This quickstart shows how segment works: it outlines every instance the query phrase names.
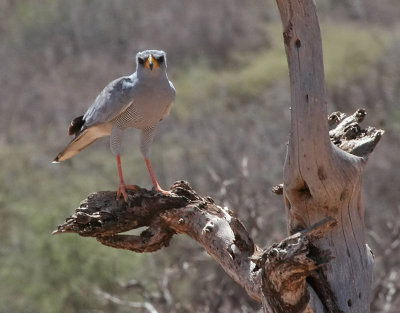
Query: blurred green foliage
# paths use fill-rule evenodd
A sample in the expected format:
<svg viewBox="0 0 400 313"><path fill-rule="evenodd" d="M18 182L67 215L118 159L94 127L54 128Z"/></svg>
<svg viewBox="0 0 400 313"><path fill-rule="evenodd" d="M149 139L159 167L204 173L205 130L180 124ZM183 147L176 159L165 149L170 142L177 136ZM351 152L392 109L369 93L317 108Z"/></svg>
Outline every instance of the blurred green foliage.
<svg viewBox="0 0 400 313"><path fill-rule="evenodd" d="M122 251L114 251L101 246L93 239L83 241L72 235L51 237L51 230L70 213L71 200L77 204L82 196L77 191L94 184L97 175L79 175L79 170L74 174L72 170L61 169L60 179L54 179L54 168L42 165L36 152L28 147L17 147L3 146L0 155L1 160L7 160L7 167L2 166L0 172L2 190L0 207L1 217L1 241L0 256L1 260L0 279L0 312L79 312L97 302L93 293L94 286L105 288L115 284L116 279L127 277L135 267L146 267L147 255L135 255Z"/></svg>
<svg viewBox="0 0 400 313"><path fill-rule="evenodd" d="M290 114L290 97L287 66L282 39L282 28L273 2L261 3L250 1L172 1L167 6L163 1L135 2L127 1L10 0L0 3L0 55L2 68L0 72L0 161L0 313L19 312L132 312L129 308L100 298L95 290L100 289L130 301L152 301L161 312L256 312L258 308L192 241L181 237L174 239L167 250L144 255L103 247L94 240L71 235L51 236L51 231L68 216L86 195L96 190L115 190L117 181L116 163L104 138L70 161L57 165L49 163L68 141L65 131L70 119L83 113L99 91L108 81L134 70L133 55L138 50L155 46L167 49L170 75L177 90L177 98L171 116L162 123L152 149L153 166L164 187L179 179L187 179L201 194L210 194L220 203L233 209L246 223L257 243L264 246L285 236L283 205L280 198L266 191L281 181ZM393 32L400 35L400 29L393 27L389 0L372 16L373 4L366 2L363 10L350 8L346 1L325 1L320 3L329 110L341 109L349 114L359 107L366 107L371 118L367 123L391 130L375 152L365 179L368 226L377 233L369 238L374 248L379 249L374 239L393 232L386 222L398 211L399 200L396 184L384 183L389 180L398 181L394 168L400 168L396 156L399 139L399 100L400 81L398 72L400 39L390 41ZM137 132L131 131L125 137L123 165L127 182L149 187L151 183L138 148ZM383 308L389 276L381 274L374 290L374 313ZM120 287L132 278L144 285L132 289ZM399 265L395 258L390 258L390 269L399 275ZM381 273L389 270L377 257L377 265ZM384 23L376 19L379 14L386 17ZM377 188L375 182L378 178L384 187ZM378 215L379 225L372 223ZM353 11L360 15L355 20ZM392 237L386 236L386 245Z"/></svg>

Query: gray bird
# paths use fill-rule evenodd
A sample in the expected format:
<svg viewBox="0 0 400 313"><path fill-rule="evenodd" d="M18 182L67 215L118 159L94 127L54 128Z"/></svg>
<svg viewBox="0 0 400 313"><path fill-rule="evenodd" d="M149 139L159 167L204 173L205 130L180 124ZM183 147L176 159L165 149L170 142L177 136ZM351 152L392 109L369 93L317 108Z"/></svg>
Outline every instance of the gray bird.
<svg viewBox="0 0 400 313"><path fill-rule="evenodd" d="M166 72L167 64L165 51L153 50L147 50L136 54L136 72L131 75L119 78L109 83L97 97L84 115L74 118L69 127L68 134L75 136L65 149L54 159L53 163L64 161L72 157L101 137L110 135L110 147L112 152L116 157L120 182L117 194L117 200L122 194L126 202L128 198L126 189L135 189L135 186L126 185L123 178L120 155L123 133L126 128L136 128L141 130L141 141L140 148L143 155L156 191L166 194L170 194L161 188L154 175L149 158L150 146L153 140L158 123L169 114L175 98L175 88L169 80Z"/></svg>

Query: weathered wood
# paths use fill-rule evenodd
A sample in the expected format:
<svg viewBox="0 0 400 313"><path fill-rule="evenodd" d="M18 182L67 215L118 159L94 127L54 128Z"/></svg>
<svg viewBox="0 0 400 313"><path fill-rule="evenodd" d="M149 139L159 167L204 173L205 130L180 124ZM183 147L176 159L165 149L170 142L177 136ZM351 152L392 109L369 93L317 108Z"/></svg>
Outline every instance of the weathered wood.
<svg viewBox="0 0 400 313"><path fill-rule="evenodd" d="M189 199L183 196L178 196L179 188L177 185L174 193L171 197L159 193L141 188L137 186L137 192L130 191L127 203L122 200L116 200L116 193L112 191L100 191L90 195L80 203L80 206L72 217L68 218L64 224L58 226L57 230L54 231L53 234L73 232L83 236L102 236L113 235L118 233L145 226L154 225L154 219L159 217L160 213L171 208L184 206L194 199ZM132 215L135 217L133 220Z"/></svg>
<svg viewBox="0 0 400 313"><path fill-rule="evenodd" d="M306 229L285 239L279 244L275 244L265 250L262 254L258 262L258 266L262 267L263 272L262 276L263 284L263 302L264 312L285 313L293 313L302 312L305 310L313 310L310 306L310 293L306 285L306 279L310 276L312 272L328 263L332 258L329 251L321 251L314 246L313 242L326 236L337 224L336 220L332 218L328 218Z"/></svg>
<svg viewBox="0 0 400 313"><path fill-rule="evenodd" d="M328 117L328 123L330 127L336 126L329 131L330 141L336 146L342 150L354 155L367 159L369 155L374 149L384 133L384 131L368 125L364 130L360 124L364 121L366 114L365 109L359 109L354 114L349 117L344 113L340 112L333 112ZM283 195L283 184L278 184L272 188L272 192L278 195Z"/></svg>
<svg viewBox="0 0 400 313"><path fill-rule="evenodd" d="M173 234L182 233L188 235L200 244L222 267L228 275L244 288L251 297L258 301L262 300L262 277L266 272L270 278L264 278L264 281L273 281L275 287L282 278L282 286L279 291L283 294L290 294L293 290L292 281L299 271L304 271L303 277L309 276L312 271L328 261L329 257L327 253L313 248L312 243L322 237L336 225L335 221L331 218L289 237L279 244L275 244L264 252L255 244L241 221L230 210L220 207L209 197L200 197L185 181L180 181L173 184L170 197L140 188L135 191L128 191L128 202L114 200L117 192L99 192L89 195L66 221L55 230L52 234L75 233L85 237L93 237L101 243L111 247L139 252L152 252L168 246ZM119 234L143 226L148 227L139 235ZM280 258L276 253L270 251L279 251Z"/></svg>
<svg viewBox="0 0 400 313"><path fill-rule="evenodd" d="M360 126L366 115L366 109L359 109L352 115L348 117L343 113L337 112L332 113L329 117L327 122L331 125L337 124L336 127L329 132L331 142L342 150L354 155L367 159L370 153L372 152L384 133L384 131L370 126L364 129Z"/></svg>
<svg viewBox="0 0 400 313"><path fill-rule="evenodd" d="M170 240L175 233L185 233L198 242L222 267L236 282L243 286L249 295L256 300L261 301L261 270L256 270L256 264L250 259L262 251L253 242L244 226L231 211L215 204L211 197L200 197L185 181L177 181L171 188L172 197L139 188L135 191L128 191L128 202L126 203L122 200L116 201L116 192L99 192L89 195L71 217L67 218L64 224L58 226L52 234L69 233L76 233L82 236L93 236L102 244L116 248L129 250L137 252L152 252L169 245ZM118 234L138 227L148 227L139 235Z"/></svg>
<svg viewBox="0 0 400 313"><path fill-rule="evenodd" d="M370 291L372 279L372 255L366 246L364 224L364 208L361 195L361 180L366 161L366 154L371 151L383 133L375 130L366 131L367 144L363 144L361 139L355 137L354 144L339 145L340 149L331 143L328 128L321 36L314 2L310 0L276 0L283 24L284 43L289 66L291 94L291 128L288 149L284 169L284 197L286 209L288 230L290 234L306 228L327 216L331 216L338 220L338 226L330 235L316 243L316 247L321 250L329 250L335 258L325 267L318 270L319 275L317 279L309 279L307 283L315 292L327 312L369 312ZM339 144L344 137L346 143L354 134L354 124L359 122L357 114L346 120L339 115L331 118L342 122L337 126L343 130L337 139ZM334 301L326 301L328 293L335 297ZM342 150L352 150L357 152L352 155ZM315 306L314 312L323 312ZM368 139L374 137L372 141Z"/></svg>

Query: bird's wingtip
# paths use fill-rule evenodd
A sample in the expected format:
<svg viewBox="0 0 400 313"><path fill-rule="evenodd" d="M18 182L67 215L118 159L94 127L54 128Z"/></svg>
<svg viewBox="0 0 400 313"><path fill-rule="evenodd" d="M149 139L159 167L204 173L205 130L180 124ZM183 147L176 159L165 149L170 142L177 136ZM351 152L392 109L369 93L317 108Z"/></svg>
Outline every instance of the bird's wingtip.
<svg viewBox="0 0 400 313"><path fill-rule="evenodd" d="M52 162L54 164L60 163L58 155Z"/></svg>

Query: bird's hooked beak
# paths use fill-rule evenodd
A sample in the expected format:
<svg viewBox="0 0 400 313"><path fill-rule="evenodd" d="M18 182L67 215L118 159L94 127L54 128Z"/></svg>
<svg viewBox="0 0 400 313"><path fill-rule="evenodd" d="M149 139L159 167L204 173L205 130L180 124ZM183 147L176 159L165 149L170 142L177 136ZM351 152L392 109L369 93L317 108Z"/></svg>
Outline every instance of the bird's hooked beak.
<svg viewBox="0 0 400 313"><path fill-rule="evenodd" d="M154 66L153 59L153 58L150 54L149 59L149 64L150 70L152 70Z"/></svg>
<svg viewBox="0 0 400 313"><path fill-rule="evenodd" d="M150 54L146 60L145 65L145 67L151 70L153 70L153 68L157 68L159 65L156 59L151 55Z"/></svg>

